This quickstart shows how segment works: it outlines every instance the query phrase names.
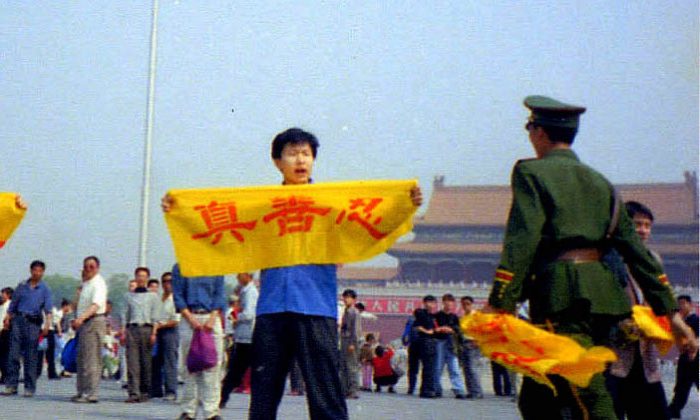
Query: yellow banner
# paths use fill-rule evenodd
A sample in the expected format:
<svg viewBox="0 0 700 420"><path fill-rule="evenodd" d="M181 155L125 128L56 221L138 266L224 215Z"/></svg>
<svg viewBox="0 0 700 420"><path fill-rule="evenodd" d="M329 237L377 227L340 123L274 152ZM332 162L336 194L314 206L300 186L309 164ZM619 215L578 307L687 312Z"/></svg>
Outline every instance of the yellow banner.
<svg viewBox="0 0 700 420"><path fill-rule="evenodd" d="M412 230L412 219L416 209L410 198L410 190L418 184L415 180L394 181L362 181L284 186L178 190L167 192L175 200L171 211L164 214L183 276L219 275L267 268L304 264L346 263L367 259L385 251L401 236Z"/></svg>
<svg viewBox="0 0 700 420"><path fill-rule="evenodd" d="M18 208L15 201L18 193L0 192L0 249L4 246L20 223L27 210Z"/></svg>
<svg viewBox="0 0 700 420"><path fill-rule="evenodd" d="M670 350L674 343L673 337L671 333L671 329L670 322L666 316L656 316L649 306L633 305L633 319L645 337L653 341L657 346L661 355L665 355Z"/></svg>
<svg viewBox="0 0 700 420"><path fill-rule="evenodd" d="M460 326L463 332L474 339L485 356L507 368L526 375L556 391L547 375L552 374L560 375L572 383L580 387L587 387L593 375L603 371L608 363L616 360L615 354L609 349L598 346L586 349L570 338L545 331L511 315L501 314L485 314L477 312L472 316L462 320Z"/></svg>

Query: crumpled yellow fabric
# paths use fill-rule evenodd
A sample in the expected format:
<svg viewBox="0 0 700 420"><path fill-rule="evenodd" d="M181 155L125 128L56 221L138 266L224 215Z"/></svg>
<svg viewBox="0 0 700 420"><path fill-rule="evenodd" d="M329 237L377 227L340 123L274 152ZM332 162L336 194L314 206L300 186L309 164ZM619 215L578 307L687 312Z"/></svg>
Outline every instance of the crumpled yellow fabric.
<svg viewBox="0 0 700 420"><path fill-rule="evenodd" d="M672 347L674 343L669 320L664 316L656 316L650 307L639 305L634 305L632 309L633 311L633 319L645 337L653 341L656 345L661 355L665 355Z"/></svg>
<svg viewBox="0 0 700 420"><path fill-rule="evenodd" d="M26 212L26 209L21 209L16 206L15 199L18 193L6 192L0 192L0 249L4 246L11 236L22 220Z"/></svg>
<svg viewBox="0 0 700 420"><path fill-rule="evenodd" d="M486 314L478 312L471 317L463 317L460 323L461 330L473 338L484 355L507 368L528 376L541 383L548 386L556 393L555 387L546 375L553 374L560 375L572 383L580 387L587 387L593 375L602 372L608 363L616 360L616 356L612 350L598 346L586 349L571 338L548 332L514 316L506 314Z"/></svg>

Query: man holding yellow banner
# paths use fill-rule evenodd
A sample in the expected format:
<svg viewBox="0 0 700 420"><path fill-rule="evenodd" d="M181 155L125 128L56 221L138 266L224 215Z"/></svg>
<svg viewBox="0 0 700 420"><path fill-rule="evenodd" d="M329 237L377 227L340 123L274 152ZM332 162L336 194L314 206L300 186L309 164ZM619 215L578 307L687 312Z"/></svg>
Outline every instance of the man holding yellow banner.
<svg viewBox="0 0 700 420"><path fill-rule="evenodd" d="M233 190L170 191L163 199L163 207L179 263L185 276L213 275L262 269L252 346L253 350L250 419L274 419L283 394L286 377L294 360L298 361L306 383L310 415L314 419L347 419L348 415L339 373L336 264L367 259L388 249L397 238L411 230L413 213L422 202L422 194L415 181L370 181L312 185L311 177L319 143L313 134L297 128L291 128L277 135L272 142L271 158L283 177L283 187L242 188Z"/></svg>
<svg viewBox="0 0 700 420"><path fill-rule="evenodd" d="M0 249L4 246L12 234L19 225L26 212L27 205L19 194L6 192L0 192Z"/></svg>
<svg viewBox="0 0 700 420"><path fill-rule="evenodd" d="M489 298L489 311L514 312L518 302L529 299L531 321L561 335L570 337L585 348L605 344L611 328L631 313L630 301L608 267L601 262L601 256L610 248L614 248L621 254L644 293L646 299L656 314L673 316L676 306L671 287L661 265L654 259L641 242L628 215L616 202L615 194L609 182L600 174L582 163L571 149L578 128L579 118L586 108L567 104L542 96L530 96L525 99L525 105L532 112L525 127L538 158L519 161L513 169L512 180L513 197L505 234L503 250ZM529 376L524 379L518 405L524 418L537 420L563 417L607 419L616 419L611 399L605 387L602 374L597 373L586 386L565 380L563 373L546 377L554 384L555 390ZM677 336L683 335L678 326L679 319L676 313L672 318ZM697 343L691 338L690 345L697 348ZM501 359L501 363L508 365L510 360Z"/></svg>

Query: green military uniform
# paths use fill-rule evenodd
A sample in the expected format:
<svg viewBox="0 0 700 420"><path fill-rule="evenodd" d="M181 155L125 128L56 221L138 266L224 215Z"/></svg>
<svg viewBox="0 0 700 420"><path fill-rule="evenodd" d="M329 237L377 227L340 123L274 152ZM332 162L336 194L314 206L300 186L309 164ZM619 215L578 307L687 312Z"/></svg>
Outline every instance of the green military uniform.
<svg viewBox="0 0 700 420"><path fill-rule="evenodd" d="M629 299L609 268L600 261L602 254L612 246L622 255L632 274L643 290L646 299L657 315L668 314L676 305L670 286L661 266L644 246L635 231L631 220L622 206L615 206L614 189L601 174L580 162L574 152L567 148L553 150L539 159L519 161L514 167L511 180L513 196L500 263L488 301L492 307L512 312L518 302L529 300L531 317L534 323L546 325L558 333L570 336L586 347L605 344L612 327L631 312ZM552 378L557 388L557 397L546 387L528 379L524 381L519 406L524 417L536 419L559 418L568 411L574 417L615 418L611 400L605 388L602 375L596 375L588 388L577 388L558 377ZM527 97L524 104L532 110L529 125L577 129L579 116L586 109L564 104L545 97ZM618 221L612 220L613 209L618 212Z"/></svg>

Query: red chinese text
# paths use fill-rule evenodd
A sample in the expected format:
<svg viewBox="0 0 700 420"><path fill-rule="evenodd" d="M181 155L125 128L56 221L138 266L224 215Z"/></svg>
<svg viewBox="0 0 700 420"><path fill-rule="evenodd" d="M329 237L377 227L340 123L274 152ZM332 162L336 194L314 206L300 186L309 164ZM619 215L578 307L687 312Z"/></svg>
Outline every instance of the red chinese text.
<svg viewBox="0 0 700 420"><path fill-rule="evenodd" d="M198 239L212 237L212 244L217 244L221 239L224 232L229 231L234 238L240 242L244 242L244 237L238 230L253 230L257 222L256 220L244 222L239 222L236 209L234 202L219 203L213 201L208 205L198 205L193 208L199 212L207 227L208 231L192 235L192 239Z"/></svg>
<svg viewBox="0 0 700 420"><path fill-rule="evenodd" d="M342 223L346 215L349 222L355 222L365 229L372 237L378 240L382 239L388 235L378 230L374 227L379 224L382 220L381 216L373 218L372 212L383 200L383 198L358 198L356 199L351 199L349 209L341 211L336 219L336 224Z"/></svg>
<svg viewBox="0 0 700 420"><path fill-rule="evenodd" d="M312 198L300 196L291 196L287 198L275 198L272 202L272 206L275 211L264 216L262 220L266 223L276 219L280 229L278 236L283 236L289 233L308 232L311 230L313 222L315 216L325 216L330 212L331 208L314 207L314 202Z"/></svg>

